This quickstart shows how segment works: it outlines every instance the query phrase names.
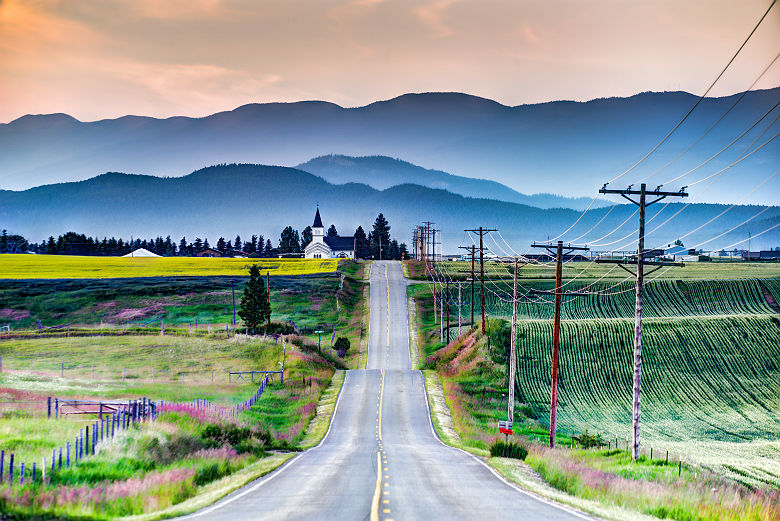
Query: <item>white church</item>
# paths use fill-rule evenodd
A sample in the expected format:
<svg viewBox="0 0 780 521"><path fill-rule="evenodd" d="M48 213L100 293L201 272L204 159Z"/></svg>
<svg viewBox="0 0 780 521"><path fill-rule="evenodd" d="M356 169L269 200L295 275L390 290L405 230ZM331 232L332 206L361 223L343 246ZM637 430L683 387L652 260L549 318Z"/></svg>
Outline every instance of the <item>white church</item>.
<svg viewBox="0 0 780 521"><path fill-rule="evenodd" d="M312 229L312 240L309 244L305 246L305 258L321 259L322 258L355 258L356 251L356 245L354 236L345 237L341 236L329 237L324 236L324 229L320 214L319 209L317 208Z"/></svg>

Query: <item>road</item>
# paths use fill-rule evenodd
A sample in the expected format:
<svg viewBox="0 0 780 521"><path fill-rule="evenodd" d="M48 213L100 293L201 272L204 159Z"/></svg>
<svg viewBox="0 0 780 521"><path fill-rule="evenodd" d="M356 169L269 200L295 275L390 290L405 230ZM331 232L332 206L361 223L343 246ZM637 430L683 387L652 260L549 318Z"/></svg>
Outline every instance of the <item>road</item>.
<svg viewBox="0 0 780 521"><path fill-rule="evenodd" d="M512 519L556 521L580 519L584 516L528 495L501 479L480 460L464 452L445 445L435 436L430 422L422 372L410 370L410 363L406 285L399 262L382 261L371 265L371 308L367 370L348 370L334 413L329 431L320 445L301 454L276 471L237 491L215 504L187 517L192 519L239 520L427 520L499 520Z"/></svg>

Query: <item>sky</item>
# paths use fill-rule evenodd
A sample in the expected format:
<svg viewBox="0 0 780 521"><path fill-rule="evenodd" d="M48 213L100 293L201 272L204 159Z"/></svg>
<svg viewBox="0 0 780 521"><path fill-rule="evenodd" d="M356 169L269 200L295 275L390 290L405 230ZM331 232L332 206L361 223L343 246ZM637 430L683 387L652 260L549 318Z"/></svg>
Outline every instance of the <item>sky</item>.
<svg viewBox="0 0 780 521"><path fill-rule="evenodd" d="M325 100L352 108L409 92L458 91L493 99L507 105L631 95L638 92L682 90L701 95L771 3L767 0L652 0L640 2L621 0L588 1L448 0L307 0L0 0L0 123L28 114L65 112L85 122L131 114L164 117L175 115L201 116L255 102ZM750 42L710 95L726 95L746 89L780 50L780 6L775 6ZM780 64L775 63L755 88L780 86Z"/></svg>

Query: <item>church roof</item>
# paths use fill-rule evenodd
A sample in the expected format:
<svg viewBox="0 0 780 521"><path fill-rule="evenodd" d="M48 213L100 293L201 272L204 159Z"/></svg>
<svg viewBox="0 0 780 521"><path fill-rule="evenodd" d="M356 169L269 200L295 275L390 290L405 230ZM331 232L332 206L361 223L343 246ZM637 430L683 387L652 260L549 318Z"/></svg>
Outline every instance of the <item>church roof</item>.
<svg viewBox="0 0 780 521"><path fill-rule="evenodd" d="M314 220L313 227L314 228L322 228L323 226L319 211L319 209L317 208Z"/></svg>
<svg viewBox="0 0 780 521"><path fill-rule="evenodd" d="M345 237L338 236L334 237L324 237L324 241L332 251L352 251L354 248L354 237Z"/></svg>

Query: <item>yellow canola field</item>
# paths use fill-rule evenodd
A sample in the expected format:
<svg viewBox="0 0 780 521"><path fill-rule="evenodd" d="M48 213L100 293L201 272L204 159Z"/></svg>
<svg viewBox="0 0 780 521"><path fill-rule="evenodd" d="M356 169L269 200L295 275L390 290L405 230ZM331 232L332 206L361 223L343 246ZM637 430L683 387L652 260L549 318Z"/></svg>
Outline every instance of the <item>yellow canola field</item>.
<svg viewBox="0 0 780 521"><path fill-rule="evenodd" d="M0 258L0 279L89 279L186 276L213 276L248 275L248 268L255 263L260 267L262 273L270 272L271 276L293 276L337 272L338 259L269 259L174 257L109 257L8 254L2 254Z"/></svg>

